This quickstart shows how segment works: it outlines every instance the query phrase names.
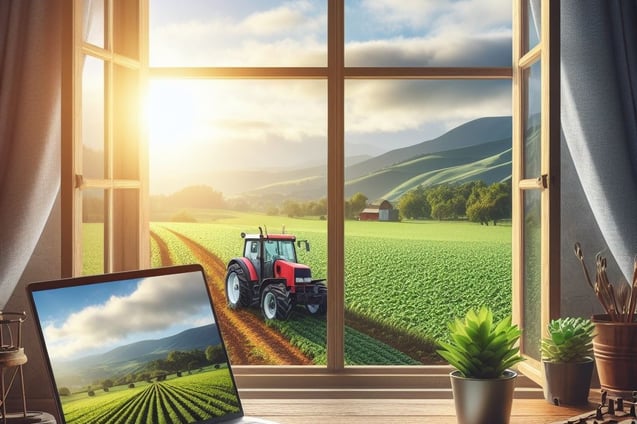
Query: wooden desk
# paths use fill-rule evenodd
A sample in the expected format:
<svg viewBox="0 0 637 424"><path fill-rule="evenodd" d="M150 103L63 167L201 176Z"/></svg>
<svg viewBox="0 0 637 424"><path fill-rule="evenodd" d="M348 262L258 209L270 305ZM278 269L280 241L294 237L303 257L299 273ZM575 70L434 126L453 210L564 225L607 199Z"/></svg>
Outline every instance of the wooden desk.
<svg viewBox="0 0 637 424"><path fill-rule="evenodd" d="M456 423L453 399L285 399L246 399L242 401L247 414L276 421L282 424L387 424L391 423L402 424L452 424ZM560 407L554 406L543 399L514 399L510 424L547 424L566 419L594 409L596 405L592 403L587 408Z"/></svg>

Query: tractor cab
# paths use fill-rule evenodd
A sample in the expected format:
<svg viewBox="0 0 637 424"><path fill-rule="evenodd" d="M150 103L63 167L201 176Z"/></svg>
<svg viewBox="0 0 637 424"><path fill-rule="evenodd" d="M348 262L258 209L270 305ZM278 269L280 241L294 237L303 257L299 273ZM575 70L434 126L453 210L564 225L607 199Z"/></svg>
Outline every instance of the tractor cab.
<svg viewBox="0 0 637 424"><path fill-rule="evenodd" d="M282 260L293 263L297 263L297 259L295 247L295 236L283 234L273 234L266 237L259 235L245 235L244 257L248 258L255 268L262 279L274 277L274 263L278 260Z"/></svg>

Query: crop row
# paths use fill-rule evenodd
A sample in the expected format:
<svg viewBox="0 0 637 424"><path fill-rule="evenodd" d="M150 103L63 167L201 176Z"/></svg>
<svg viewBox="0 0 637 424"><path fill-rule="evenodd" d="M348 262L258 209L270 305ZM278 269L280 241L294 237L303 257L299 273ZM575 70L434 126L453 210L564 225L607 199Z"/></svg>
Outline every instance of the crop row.
<svg viewBox="0 0 637 424"><path fill-rule="evenodd" d="M213 371L196 376L197 380L187 377L151 384L139 389L124 389L111 393L104 393L98 398L89 398L63 404L67 423L72 424L156 424L190 422L207 419L229 412L239 412L238 400L229 384L229 377L227 372L219 375L220 371ZM213 373L221 377L220 382L216 377Z"/></svg>
<svg viewBox="0 0 637 424"><path fill-rule="evenodd" d="M418 362L401 352L369 336L346 326L345 333L345 364L350 365L372 364L381 365L401 365L418 364ZM327 330L325 320L307 316L299 317L285 321L269 321L268 324L275 327L295 345L305 353L312 356L316 364L326 364L326 338Z"/></svg>

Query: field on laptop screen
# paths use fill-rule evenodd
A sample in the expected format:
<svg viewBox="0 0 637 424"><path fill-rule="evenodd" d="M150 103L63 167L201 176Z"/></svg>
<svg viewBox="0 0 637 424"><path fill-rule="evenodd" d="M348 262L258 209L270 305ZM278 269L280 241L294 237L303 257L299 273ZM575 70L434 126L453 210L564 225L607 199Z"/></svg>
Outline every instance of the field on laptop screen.
<svg viewBox="0 0 637 424"><path fill-rule="evenodd" d="M87 423L188 423L239 411L239 402L228 367L228 360L220 340L201 275L196 272L36 291L33 295L38 316L43 325L43 332L66 422L70 424Z"/></svg>

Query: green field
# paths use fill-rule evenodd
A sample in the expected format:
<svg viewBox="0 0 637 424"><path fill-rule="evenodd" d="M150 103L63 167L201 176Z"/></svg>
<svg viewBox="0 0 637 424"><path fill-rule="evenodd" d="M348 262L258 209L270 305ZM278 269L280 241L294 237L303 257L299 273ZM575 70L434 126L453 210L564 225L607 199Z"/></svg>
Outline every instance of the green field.
<svg viewBox="0 0 637 424"><path fill-rule="evenodd" d="M166 424L202 420L228 412L239 412L238 403L233 391L227 367L217 370L211 369L182 377L170 376L166 381L149 383L145 382L136 383L135 387L121 386L114 387L107 392L95 390L95 396L88 396L86 391L62 397L62 405L67 424Z"/></svg>
<svg viewBox="0 0 637 424"><path fill-rule="evenodd" d="M430 221L408 222L369 222L347 221L345 227L345 299L347 308L368 319L435 340L445 337L447 321L465 314L467 308L488 305L494 309L497 318L511 313L511 225L485 226L467 222L444 222ZM241 232L258 232L258 226L266 226L269 232L279 232L284 224L286 232L295 234L297 238L310 240L311 251L298 250L299 261L310 265L315 278L327 276L327 257L326 222L316 219L298 219L219 211L189 211L200 223L155 222L150 226L153 231L173 230L197 242L216 254L226 263L231 257L241 256L242 246ZM343 283L328 281L328 285Z"/></svg>

